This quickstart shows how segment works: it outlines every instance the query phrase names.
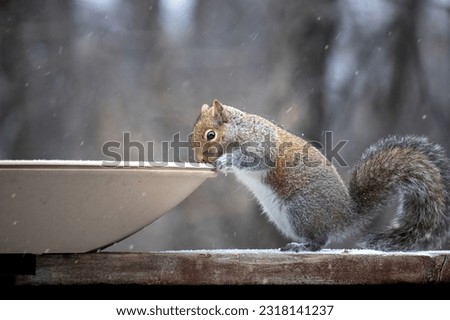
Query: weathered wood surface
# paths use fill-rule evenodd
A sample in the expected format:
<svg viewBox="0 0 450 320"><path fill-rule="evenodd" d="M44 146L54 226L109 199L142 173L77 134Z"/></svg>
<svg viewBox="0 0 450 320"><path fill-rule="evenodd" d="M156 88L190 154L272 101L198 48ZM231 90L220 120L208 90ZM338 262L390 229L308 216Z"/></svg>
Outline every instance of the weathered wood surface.
<svg viewBox="0 0 450 320"><path fill-rule="evenodd" d="M201 284L371 284L387 284L410 283L419 284L450 283L449 251L422 253L399 254L391 253L356 253L352 251L342 251L330 253L287 253L268 250L264 251L248 250L233 251L196 251L133 253L102 253L59 255L48 255L36 256L36 275L16 275L16 285L75 285L114 284L127 285L178 284L184 285Z"/></svg>

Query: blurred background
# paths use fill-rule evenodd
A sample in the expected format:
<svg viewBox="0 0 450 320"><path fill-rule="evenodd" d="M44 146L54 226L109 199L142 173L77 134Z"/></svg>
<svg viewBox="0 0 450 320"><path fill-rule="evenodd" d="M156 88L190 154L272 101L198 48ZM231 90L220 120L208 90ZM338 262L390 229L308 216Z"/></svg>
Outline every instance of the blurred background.
<svg viewBox="0 0 450 320"><path fill-rule="evenodd" d="M151 1L91 0L58 1L46 0L0 0L0 159L107 159L102 153L102 145L108 141L122 141L124 132L128 132L132 141L155 142L154 160L162 160L161 141L171 141L176 132L186 141L202 106L216 98L222 102L265 117L310 140L323 141L325 131L333 131L334 141L350 140L339 153L351 167L367 146L381 137L399 133L426 135L449 150L450 110L450 0L168 0ZM251 194L230 175L222 175L205 183L179 205L150 226L105 250L138 251L177 249L244 248L278 248L287 242L267 221ZM350 167L337 167L347 182ZM188 161L186 150L181 160Z"/></svg>

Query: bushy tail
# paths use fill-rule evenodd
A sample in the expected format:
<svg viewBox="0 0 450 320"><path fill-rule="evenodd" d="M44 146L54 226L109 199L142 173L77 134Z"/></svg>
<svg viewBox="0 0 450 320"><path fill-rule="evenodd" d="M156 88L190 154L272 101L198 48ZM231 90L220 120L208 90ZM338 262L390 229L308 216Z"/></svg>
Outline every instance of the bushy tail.
<svg viewBox="0 0 450 320"><path fill-rule="evenodd" d="M431 143L424 137L404 136L400 137L394 136L379 141L367 149L353 171L350 183L349 189L355 211L367 222L372 221L381 211L385 206L388 200L395 194L400 194L401 202L394 219L387 229L377 233L369 234L365 237L364 246L368 248L383 250L421 250L440 249L445 245L448 234L450 210L450 165L443 149L438 145Z"/></svg>

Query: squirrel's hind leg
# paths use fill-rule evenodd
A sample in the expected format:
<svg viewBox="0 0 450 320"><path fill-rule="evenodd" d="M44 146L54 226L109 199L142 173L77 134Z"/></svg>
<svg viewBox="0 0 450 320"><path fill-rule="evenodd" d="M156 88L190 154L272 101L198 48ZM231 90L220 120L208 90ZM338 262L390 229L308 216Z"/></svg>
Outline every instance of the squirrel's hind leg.
<svg viewBox="0 0 450 320"><path fill-rule="evenodd" d="M303 243L291 242L279 250L286 252L297 252L312 251L316 251L320 250L323 246L322 244L312 243Z"/></svg>

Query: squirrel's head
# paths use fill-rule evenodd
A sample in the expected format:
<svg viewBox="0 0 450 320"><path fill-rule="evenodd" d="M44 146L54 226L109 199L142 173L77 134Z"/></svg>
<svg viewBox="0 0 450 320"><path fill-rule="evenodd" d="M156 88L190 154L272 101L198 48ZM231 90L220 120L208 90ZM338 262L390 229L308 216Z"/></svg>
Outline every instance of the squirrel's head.
<svg viewBox="0 0 450 320"><path fill-rule="evenodd" d="M201 108L201 112L193 130L192 141L191 141L195 156L195 162L214 163L224 152L224 145L225 125L228 121L228 119L225 108L218 100L214 100L211 106L204 104Z"/></svg>

